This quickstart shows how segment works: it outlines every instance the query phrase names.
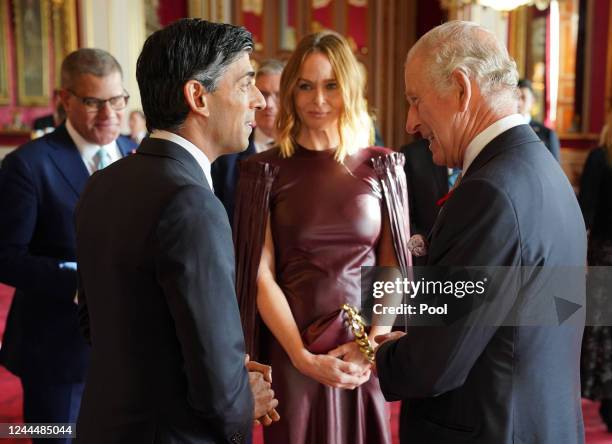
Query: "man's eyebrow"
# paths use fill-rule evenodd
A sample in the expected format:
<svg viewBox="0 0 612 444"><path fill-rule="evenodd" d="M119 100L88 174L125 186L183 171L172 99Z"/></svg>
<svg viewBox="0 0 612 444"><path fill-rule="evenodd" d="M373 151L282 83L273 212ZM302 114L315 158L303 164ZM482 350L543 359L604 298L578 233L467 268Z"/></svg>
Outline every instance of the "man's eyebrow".
<svg viewBox="0 0 612 444"><path fill-rule="evenodd" d="M255 72L256 71L253 70L249 71L244 74L237 80L238 82L247 77L254 78L255 76Z"/></svg>

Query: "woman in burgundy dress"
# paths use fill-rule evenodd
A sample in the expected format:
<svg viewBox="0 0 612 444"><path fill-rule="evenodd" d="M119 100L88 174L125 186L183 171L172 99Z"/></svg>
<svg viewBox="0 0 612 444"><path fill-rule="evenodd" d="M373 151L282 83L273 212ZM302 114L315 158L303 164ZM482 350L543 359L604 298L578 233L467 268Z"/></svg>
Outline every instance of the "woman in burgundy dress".
<svg viewBox="0 0 612 444"><path fill-rule="evenodd" d="M237 254L237 285L247 349L256 358L271 363L273 370L273 388L278 399L281 420L264 430L266 444L295 444L390 443L389 416L377 379L371 372L371 363L353 337L336 328L343 325L343 304L360 307L361 266L385 265L407 267L410 256L405 247L408 236L407 200L402 156L384 148L368 147L373 131L363 95L364 82L357 62L346 41L336 33L324 32L304 37L287 63L281 78L281 103L278 117L279 147L251 157L241 165L235 217L235 238ZM377 325L375 319L369 338L389 331L391 326ZM319 342L309 342L303 333L310 328ZM321 348L321 338L325 338L326 348Z"/></svg>

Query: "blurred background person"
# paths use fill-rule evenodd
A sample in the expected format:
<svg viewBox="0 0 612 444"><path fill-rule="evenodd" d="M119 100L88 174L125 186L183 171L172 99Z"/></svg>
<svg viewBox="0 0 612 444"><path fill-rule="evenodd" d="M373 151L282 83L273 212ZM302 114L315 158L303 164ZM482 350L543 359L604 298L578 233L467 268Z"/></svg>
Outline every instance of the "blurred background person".
<svg viewBox="0 0 612 444"><path fill-rule="evenodd" d="M114 57L104 50L85 48L69 54L62 63L60 96L67 115L66 122L51 133L24 145L6 156L0 172L0 282L16 288L8 317L3 346L0 350L0 363L21 379L24 396L23 407L24 423L75 423L89 361L89 349L80 333L75 298L77 286L74 215L74 208L90 175L131 152L136 146L129 138L120 135L120 126L129 97L123 86L122 69Z"/></svg>
<svg viewBox="0 0 612 444"><path fill-rule="evenodd" d="M58 89L54 89L52 97L52 101L53 113L34 119L33 126L32 139L39 137L52 131L64 122L66 118L66 113L63 106Z"/></svg>
<svg viewBox="0 0 612 444"><path fill-rule="evenodd" d="M555 131L553 129L546 127L543 123L535 121L532 118L531 112L535 101L535 97L531 81L527 79L520 79L518 83L519 93L520 91L519 102L519 114L522 115L557 161L560 161L560 143Z"/></svg>
<svg viewBox="0 0 612 444"><path fill-rule="evenodd" d="M231 223L233 219L234 206L239 163L253 154L265 151L273 147L276 142L276 132L275 121L278 110L278 102L281 74L283 70L284 64L277 60L272 59L263 61L256 74L255 84L262 94L266 102L266 108L255 111L255 119L256 125L249 138L249 145L245 151L239 153L220 156L212 165L211 171L214 187L214 192L224 205Z"/></svg>
<svg viewBox="0 0 612 444"><path fill-rule="evenodd" d="M257 71L255 84L262 94L266 102L266 108L256 111L255 115L256 125L252 133L252 142L257 153L265 151L273 147L276 144L277 134L275 123L279 105L280 79L285 64L275 59L270 59L263 62Z"/></svg>
<svg viewBox="0 0 612 444"><path fill-rule="evenodd" d="M459 176L460 169L447 167L434 164L429 141L423 137L411 143L403 146L401 150L405 157L405 163L404 168L406 175L409 202L410 228L411 235L421 235L427 238L433 226L440 209L439 200L444 197L455 184ZM413 264L417 266L425 265L427 261L427 256L413 256Z"/></svg>
<svg viewBox="0 0 612 444"><path fill-rule="evenodd" d="M241 164L234 225L237 254L237 288L248 351L274 366L273 388L279 400L281 421L263 432L267 444L365 444L390 443L389 416L377 379L370 371L371 346L359 347L344 327L343 303L360 306L361 290L361 266L405 264L408 258L396 256L395 247L402 251L400 236L392 237L386 206L401 207L400 196L381 193L381 183L373 166L374 157L390 178L405 187L400 155L384 148L371 147L373 133L364 98L364 82L356 60L344 38L333 32L322 32L307 36L300 42L288 62L281 77L279 113L277 117L278 147L251 157ZM407 236L407 221L401 219L397 224L402 235ZM374 324L371 335L388 330L392 327Z"/></svg>
<svg viewBox="0 0 612 444"><path fill-rule="evenodd" d="M609 112L600 137L600 146L590 152L583 171L579 195L579 200L589 234L588 251L588 266L608 267L612 265L612 112ZM583 340L581 366L582 391L584 397L595 400L601 400L600 414L608 429L612 433L612 326L605 325L586 326ZM604 321L610 318L612 299L612 288L600 269L588 273L588 311L596 316L601 316Z"/></svg>
<svg viewBox="0 0 612 444"><path fill-rule="evenodd" d="M140 144L140 143L148 134L147 130L146 121L144 114L141 110L134 110L130 112L128 122L130 130L130 137L136 144Z"/></svg>

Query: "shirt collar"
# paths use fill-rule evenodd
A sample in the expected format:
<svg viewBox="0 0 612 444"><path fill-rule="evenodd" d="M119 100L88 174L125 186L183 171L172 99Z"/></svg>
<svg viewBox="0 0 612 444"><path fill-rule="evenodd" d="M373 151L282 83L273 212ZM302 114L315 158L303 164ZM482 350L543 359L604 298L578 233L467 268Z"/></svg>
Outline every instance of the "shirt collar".
<svg viewBox="0 0 612 444"><path fill-rule="evenodd" d="M95 170L95 162L94 157L100 148L104 148L110 156L111 162L118 160L121 156L115 139L110 144L103 145L93 144L82 137L78 131L74 127L69 118L66 121L66 128L69 135L76 146L90 174Z"/></svg>
<svg viewBox="0 0 612 444"><path fill-rule="evenodd" d="M483 150L486 145L499 135L513 127L525 124L525 118L519 114L511 114L496 121L481 132L471 141L466 149L463 161L463 166L462 170L464 174L477 156Z"/></svg>
<svg viewBox="0 0 612 444"><path fill-rule="evenodd" d="M211 173L211 162L204 153L204 152L191 142L175 133L164 130L155 130L151 133L150 138L156 138L166 140L175 143L183 148L193 156L203 171L211 190L214 190Z"/></svg>
<svg viewBox="0 0 612 444"><path fill-rule="evenodd" d="M254 142L257 153L265 151L270 148L275 144L275 140L269 137L262 132L264 131L258 131L256 127L253 131L254 131Z"/></svg>

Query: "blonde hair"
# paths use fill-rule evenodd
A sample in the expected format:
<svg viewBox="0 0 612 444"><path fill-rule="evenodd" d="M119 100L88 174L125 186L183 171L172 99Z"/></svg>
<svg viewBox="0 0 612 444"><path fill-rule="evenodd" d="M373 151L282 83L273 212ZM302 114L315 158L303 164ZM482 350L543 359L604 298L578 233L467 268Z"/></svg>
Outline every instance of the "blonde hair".
<svg viewBox="0 0 612 444"><path fill-rule="evenodd" d="M286 65L281 76L279 109L276 120L281 156L286 157L292 156L295 150L295 139L301 129L302 124L298 117L294 99L294 93L302 65L307 56L315 52L319 52L328 58L336 78L343 100L343 109L338 120L340 141L335 153L335 159L340 162L347 156L370 144L370 136L372 125L364 96L365 79L357 61L345 39L337 33L329 31L325 31L308 35L301 40Z"/></svg>

